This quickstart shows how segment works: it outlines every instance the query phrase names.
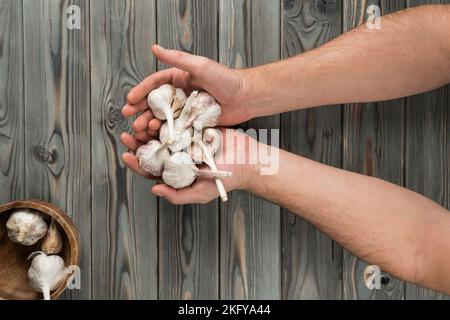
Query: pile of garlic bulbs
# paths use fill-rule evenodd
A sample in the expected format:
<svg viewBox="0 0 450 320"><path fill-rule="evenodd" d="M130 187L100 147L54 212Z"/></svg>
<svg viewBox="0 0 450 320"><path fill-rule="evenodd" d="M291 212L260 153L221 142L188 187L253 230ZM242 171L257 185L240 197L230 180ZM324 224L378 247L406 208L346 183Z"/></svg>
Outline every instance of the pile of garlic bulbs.
<svg viewBox="0 0 450 320"><path fill-rule="evenodd" d="M154 176L159 177L168 185L176 189L186 187L192 184L198 176L205 176L214 178L222 201L227 201L227 195L221 178L230 177L232 173L217 170L214 157L221 145L221 132L215 128L221 115L221 107L212 96L205 92L193 91L188 98L182 89L173 86L168 83L150 92L148 96L148 105L155 117L163 121L159 134L159 140L151 140L136 151L136 155L140 168ZM205 163L211 170L201 170L195 165Z"/></svg>
<svg viewBox="0 0 450 320"><path fill-rule="evenodd" d="M31 265L28 271L28 276L31 288L38 292L42 292L45 300L50 300L50 292L55 290L67 276L67 270L63 259L57 255L62 249L63 241L56 222L53 218L48 226L42 215L38 212L28 209L16 209L9 217L5 225L0 224L0 240L7 234L9 239L13 242L26 246L32 246L37 244L41 241L39 245L42 251L33 252L28 259L32 259Z"/></svg>

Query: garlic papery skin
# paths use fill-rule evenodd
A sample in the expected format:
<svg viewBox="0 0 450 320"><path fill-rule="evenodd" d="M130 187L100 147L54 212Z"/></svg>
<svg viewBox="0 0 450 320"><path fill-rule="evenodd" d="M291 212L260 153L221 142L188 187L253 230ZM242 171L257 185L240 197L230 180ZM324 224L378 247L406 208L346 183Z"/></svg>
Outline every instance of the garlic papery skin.
<svg viewBox="0 0 450 320"><path fill-rule="evenodd" d="M44 253L49 254L57 254L61 252L63 244L63 241L56 222L55 219L52 219L46 235L42 240L41 249Z"/></svg>
<svg viewBox="0 0 450 320"><path fill-rule="evenodd" d="M213 172L217 172L218 170L213 157L212 152L204 143L203 141L199 140L194 140L194 143L198 144L200 147L204 155L205 159L205 163L211 168ZM228 200L228 199L226 191L222 181L217 177L215 177L215 181L218 191L223 202L229 201ZM209 133L214 135L217 133ZM217 139L217 137L214 138ZM219 134L220 136L220 131Z"/></svg>
<svg viewBox="0 0 450 320"><path fill-rule="evenodd" d="M55 290L66 278L68 273L63 259L56 255L47 255L42 252L33 252L28 259L33 259L30 267L28 271L28 276L30 285L36 292L42 292L44 296L44 300L50 300L50 292Z"/></svg>
<svg viewBox="0 0 450 320"><path fill-rule="evenodd" d="M27 246L33 245L45 236L47 232L48 227L41 214L37 212L32 211L28 209L20 209L12 214L9 218L6 224L9 239L14 242Z"/></svg>
<svg viewBox="0 0 450 320"><path fill-rule="evenodd" d="M214 98L206 92L193 91L187 101L186 104L187 106L189 102L190 113L189 118L186 122L185 127L187 128L193 126L195 121L197 130L204 128L213 127L217 126L221 115L221 108Z"/></svg>
<svg viewBox="0 0 450 320"><path fill-rule="evenodd" d="M155 117L161 120L167 120L169 133L169 145L175 139L174 124L174 118L180 115L182 108L186 101L186 96L183 90L175 87L169 84L166 84L150 92L147 99L148 104L153 113Z"/></svg>
<svg viewBox="0 0 450 320"><path fill-rule="evenodd" d="M164 163L166 159L170 157L170 153L167 148L166 145L156 140L151 140L146 144L139 147L136 153L140 168L154 176L158 177L161 176L164 169Z"/></svg>
<svg viewBox="0 0 450 320"><path fill-rule="evenodd" d="M232 173L228 172L218 171L203 170L199 170L195 165L193 161L189 155L185 152L176 152L169 158L165 162L164 167L164 171L162 177L163 181L168 185L176 189L179 189L191 185L195 180L197 176L220 177L230 177Z"/></svg>
<svg viewBox="0 0 450 320"><path fill-rule="evenodd" d="M181 118L175 119L175 137L173 141L169 144L169 137L168 122L163 123L160 129L160 133L159 137L162 144L167 144L169 149L173 152L178 152L188 148L191 142L193 133L193 129L189 128L185 129L184 127L184 123Z"/></svg>
<svg viewBox="0 0 450 320"><path fill-rule="evenodd" d="M202 139L209 153L213 158L221 146L221 132L217 129L212 128L208 128L204 130ZM198 144L192 143L190 148L189 153L192 159L197 163L205 162L204 154L202 150ZM199 140L201 136L201 131L199 135L197 131L194 134L193 141Z"/></svg>

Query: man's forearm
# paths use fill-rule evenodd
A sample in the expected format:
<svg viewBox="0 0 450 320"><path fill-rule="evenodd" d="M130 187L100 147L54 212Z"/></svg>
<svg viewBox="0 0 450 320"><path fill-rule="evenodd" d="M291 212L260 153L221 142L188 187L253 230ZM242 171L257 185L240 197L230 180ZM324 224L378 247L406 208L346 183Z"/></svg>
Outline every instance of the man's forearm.
<svg viewBox="0 0 450 320"><path fill-rule="evenodd" d="M384 270L399 278L426 286L430 288L450 293L449 255L450 249L450 216L447 210L428 199L418 194L379 179L373 178L330 167L280 150L280 163L290 165L280 167L278 174L273 176L262 176L256 173L250 180L247 190L261 197L279 204L312 223L350 251L370 263L377 264Z"/></svg>
<svg viewBox="0 0 450 320"><path fill-rule="evenodd" d="M416 8L382 17L380 30L370 30L364 25L347 33L319 48L295 57L255 68L243 70L243 95L246 99L245 103L254 117L288 111L295 109L324 105L388 100L432 90L450 82L450 5L436 5Z"/></svg>

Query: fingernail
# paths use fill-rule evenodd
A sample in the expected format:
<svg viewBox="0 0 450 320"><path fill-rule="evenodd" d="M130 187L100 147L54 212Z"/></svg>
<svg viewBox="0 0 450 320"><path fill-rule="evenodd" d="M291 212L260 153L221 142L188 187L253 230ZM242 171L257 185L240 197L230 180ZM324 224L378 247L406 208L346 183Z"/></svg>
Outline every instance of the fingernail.
<svg viewBox="0 0 450 320"><path fill-rule="evenodd" d="M156 44L156 47L160 50L164 50L164 48L158 44Z"/></svg>

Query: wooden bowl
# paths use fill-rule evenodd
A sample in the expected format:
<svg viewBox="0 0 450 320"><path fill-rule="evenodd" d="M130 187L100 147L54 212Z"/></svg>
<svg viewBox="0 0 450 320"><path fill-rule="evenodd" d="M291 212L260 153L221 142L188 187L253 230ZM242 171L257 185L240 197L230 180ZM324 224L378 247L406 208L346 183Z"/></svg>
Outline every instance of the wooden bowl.
<svg viewBox="0 0 450 320"><path fill-rule="evenodd" d="M0 241L0 300L4 299L13 300L36 300L43 299L42 294L34 291L29 285L28 274L28 270L32 261L27 261L28 256L33 252L40 251L41 241L31 246L25 246L12 242L6 234ZM66 267L71 266L78 266L81 252L79 232L69 217L61 210L49 203L38 200L27 200L25 201L17 201L5 204L0 206L0 223L5 224L14 209L33 209L43 214L44 218L49 226L52 217L58 223L60 232L63 239L63 249L59 255L64 259ZM66 280L56 290L51 293L51 300L57 299L63 293L66 288Z"/></svg>

